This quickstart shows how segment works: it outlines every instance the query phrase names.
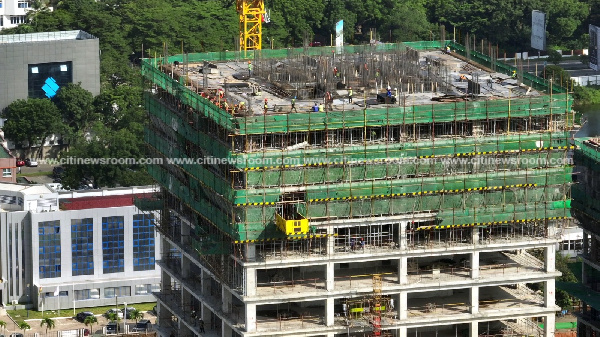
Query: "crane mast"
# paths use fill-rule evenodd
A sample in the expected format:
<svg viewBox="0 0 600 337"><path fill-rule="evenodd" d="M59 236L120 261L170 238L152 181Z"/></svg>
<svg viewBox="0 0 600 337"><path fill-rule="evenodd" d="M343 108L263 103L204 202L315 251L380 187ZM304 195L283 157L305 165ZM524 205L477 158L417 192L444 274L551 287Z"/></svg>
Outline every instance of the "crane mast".
<svg viewBox="0 0 600 337"><path fill-rule="evenodd" d="M240 51L255 50L260 50L262 47L262 27L263 17L265 14L264 0L237 0L237 9L239 16L240 49Z"/></svg>

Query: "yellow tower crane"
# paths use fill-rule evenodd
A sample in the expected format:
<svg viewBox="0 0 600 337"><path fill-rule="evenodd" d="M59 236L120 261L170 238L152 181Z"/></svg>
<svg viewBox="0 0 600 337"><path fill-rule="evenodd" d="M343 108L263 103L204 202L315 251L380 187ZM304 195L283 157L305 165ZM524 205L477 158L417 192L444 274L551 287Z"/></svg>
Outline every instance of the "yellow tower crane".
<svg viewBox="0 0 600 337"><path fill-rule="evenodd" d="M237 10L239 15L240 47L240 51L253 50L260 50L262 47L262 24L264 16L266 13L264 4L264 0L237 0Z"/></svg>

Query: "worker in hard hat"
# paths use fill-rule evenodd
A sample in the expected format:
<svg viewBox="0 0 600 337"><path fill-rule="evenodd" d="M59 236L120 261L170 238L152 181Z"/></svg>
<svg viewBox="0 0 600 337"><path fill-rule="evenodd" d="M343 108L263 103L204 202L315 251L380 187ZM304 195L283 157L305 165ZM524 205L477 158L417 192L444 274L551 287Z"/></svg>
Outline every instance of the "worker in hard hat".
<svg viewBox="0 0 600 337"><path fill-rule="evenodd" d="M349 87L348 93L349 103L352 103L352 99L353 93L352 87Z"/></svg>
<svg viewBox="0 0 600 337"><path fill-rule="evenodd" d="M252 72L253 66L251 62L252 61L248 61L248 69L249 77L253 76L252 75Z"/></svg>
<svg viewBox="0 0 600 337"><path fill-rule="evenodd" d="M268 100L269 99L265 98L264 103L264 114L266 114L268 109Z"/></svg>
<svg viewBox="0 0 600 337"><path fill-rule="evenodd" d="M295 106L296 102L296 96L294 96L291 100L291 108L290 112L294 111L297 112L297 110Z"/></svg>

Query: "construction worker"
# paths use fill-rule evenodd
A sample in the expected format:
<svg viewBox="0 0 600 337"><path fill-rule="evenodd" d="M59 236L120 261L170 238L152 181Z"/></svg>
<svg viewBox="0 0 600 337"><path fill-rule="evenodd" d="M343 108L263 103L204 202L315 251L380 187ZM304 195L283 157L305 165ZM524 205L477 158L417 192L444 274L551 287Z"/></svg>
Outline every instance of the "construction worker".
<svg viewBox="0 0 600 337"><path fill-rule="evenodd" d="M319 106L317 102L316 101L312 109L313 112L318 112L319 110Z"/></svg>
<svg viewBox="0 0 600 337"><path fill-rule="evenodd" d="M352 87L349 87L348 93L349 103L352 103L352 99L353 93Z"/></svg>
<svg viewBox="0 0 600 337"><path fill-rule="evenodd" d="M253 76L252 75L252 70L253 66L251 62L252 61L248 61L248 69L249 77Z"/></svg>
<svg viewBox="0 0 600 337"><path fill-rule="evenodd" d="M324 112L325 110L324 104L322 102L319 106L319 110L317 111L321 112Z"/></svg>
<svg viewBox="0 0 600 337"><path fill-rule="evenodd" d="M264 114L266 114L268 109L268 100L269 99L265 98L264 103Z"/></svg>
<svg viewBox="0 0 600 337"><path fill-rule="evenodd" d="M296 96L294 96L291 101L291 108L290 113L293 109L293 111L297 112L297 110L295 106L296 102Z"/></svg>
<svg viewBox="0 0 600 337"><path fill-rule="evenodd" d="M449 54L451 53L451 50L449 45L447 45L446 48L446 53Z"/></svg>
<svg viewBox="0 0 600 337"><path fill-rule="evenodd" d="M512 77L513 79L517 78L517 74L516 70L513 70L512 73Z"/></svg>
<svg viewBox="0 0 600 337"><path fill-rule="evenodd" d="M227 112L229 112L229 105L226 100L226 98L223 103L224 110Z"/></svg>
<svg viewBox="0 0 600 337"><path fill-rule="evenodd" d="M334 67L333 72L334 77L337 77L338 71L337 67Z"/></svg>

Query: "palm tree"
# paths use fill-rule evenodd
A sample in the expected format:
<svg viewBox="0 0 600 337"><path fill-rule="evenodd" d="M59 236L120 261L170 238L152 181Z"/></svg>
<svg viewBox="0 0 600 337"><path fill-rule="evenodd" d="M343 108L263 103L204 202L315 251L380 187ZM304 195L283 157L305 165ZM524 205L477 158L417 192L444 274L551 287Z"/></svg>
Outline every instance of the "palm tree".
<svg viewBox="0 0 600 337"><path fill-rule="evenodd" d="M3 333L5 329L7 324L5 321L0 321L0 328L2 328Z"/></svg>
<svg viewBox="0 0 600 337"><path fill-rule="evenodd" d="M25 334L26 330L31 329L30 325L27 322L23 321L23 322L18 323L19 329L23 330L23 334Z"/></svg>
<svg viewBox="0 0 600 337"><path fill-rule="evenodd" d="M130 318L134 319L137 325L138 320L143 319L144 316L142 311L138 310L133 310L131 311L130 312Z"/></svg>
<svg viewBox="0 0 600 337"><path fill-rule="evenodd" d="M93 316L87 316L84 321L84 325L87 326L89 325L90 327L91 333L93 336L93 325L98 322L96 317L92 315Z"/></svg>
<svg viewBox="0 0 600 337"><path fill-rule="evenodd" d="M41 319L40 327L44 327L42 326L46 325L46 335L47 335L49 328L50 330L53 329L55 326L55 321L52 319L48 317Z"/></svg>

